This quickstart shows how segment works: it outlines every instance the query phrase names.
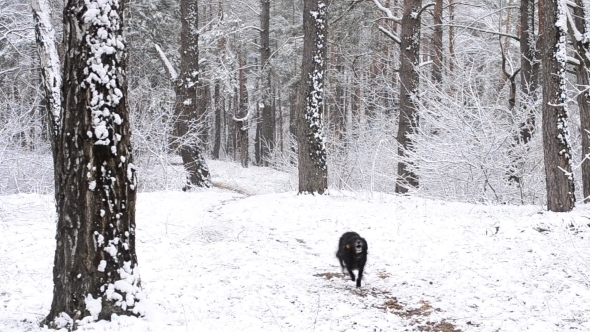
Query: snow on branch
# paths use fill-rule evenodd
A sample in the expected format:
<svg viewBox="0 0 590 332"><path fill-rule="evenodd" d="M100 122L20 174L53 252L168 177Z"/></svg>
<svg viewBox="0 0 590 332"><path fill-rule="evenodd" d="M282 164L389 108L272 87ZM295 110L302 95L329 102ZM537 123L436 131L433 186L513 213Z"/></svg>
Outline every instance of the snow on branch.
<svg viewBox="0 0 590 332"><path fill-rule="evenodd" d="M50 16L51 10L47 0L32 0L31 2L35 24L38 51L40 58L44 86L49 109L52 120L54 135L58 134L60 130L61 106L61 90L62 84L60 59L55 44L55 31L51 23Z"/></svg>
<svg viewBox="0 0 590 332"><path fill-rule="evenodd" d="M385 13L386 15L386 19L391 20L395 22L401 22L401 18L397 17L394 16L390 9L383 6L379 1L380 0L373 0L378 9Z"/></svg>
<svg viewBox="0 0 590 332"><path fill-rule="evenodd" d="M157 44L154 44L155 48L158 53L158 54L172 81L176 81L177 77L178 79L178 74L169 60L165 54Z"/></svg>
<svg viewBox="0 0 590 332"><path fill-rule="evenodd" d="M391 39L398 44L401 44L401 39L396 35L392 33L386 29L381 26L379 26L378 29Z"/></svg>

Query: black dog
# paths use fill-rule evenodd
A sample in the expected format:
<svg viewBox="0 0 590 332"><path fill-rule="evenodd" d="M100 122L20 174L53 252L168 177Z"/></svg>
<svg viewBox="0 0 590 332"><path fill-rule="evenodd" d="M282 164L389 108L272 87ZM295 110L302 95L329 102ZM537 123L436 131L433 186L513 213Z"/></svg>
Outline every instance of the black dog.
<svg viewBox="0 0 590 332"><path fill-rule="evenodd" d="M358 278L356 278L356 286L361 288L361 282L364 268L367 258L368 245L365 239L361 237L355 232L346 232L340 237L338 249L336 256L339 259L343 274L345 266L353 281L355 281L355 276L352 271L354 270L358 270Z"/></svg>

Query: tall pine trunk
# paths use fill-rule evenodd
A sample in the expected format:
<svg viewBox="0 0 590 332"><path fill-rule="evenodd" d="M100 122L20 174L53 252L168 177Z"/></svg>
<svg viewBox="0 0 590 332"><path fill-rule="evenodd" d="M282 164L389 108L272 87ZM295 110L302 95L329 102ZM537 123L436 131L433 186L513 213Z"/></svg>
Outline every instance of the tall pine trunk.
<svg viewBox="0 0 590 332"><path fill-rule="evenodd" d="M419 63L420 39L420 16L417 15L421 8L422 0L404 0L403 13L401 24L401 36L400 55L401 59L400 82L400 108L398 134L397 138L398 144L398 154L399 158L398 167L398 181L396 185L396 193L406 193L409 189L418 187L418 176L408 169L409 163L405 157L406 151L412 149L412 142L408 136L417 128L418 124L417 104L419 81L418 67Z"/></svg>
<svg viewBox="0 0 590 332"><path fill-rule="evenodd" d="M261 82L260 86L261 96L261 104L259 108L262 112L262 121L260 133L261 155L261 161L264 166L268 166L268 159L275 145L275 122L273 109L271 103L271 73L269 61L271 52L270 51L270 0L261 0L261 30L260 34L261 42L261 47L260 52L261 60L260 64L261 68Z"/></svg>
<svg viewBox="0 0 590 332"><path fill-rule="evenodd" d="M197 133L200 123L204 118L204 104L200 99L204 97L203 88L199 82L198 21L198 9L197 0L181 0L180 6L181 10L181 66L179 75L175 84L176 99L175 106L176 118L174 132L177 145L187 173L187 189L193 186L200 187L211 187L209 170L204 158L200 140Z"/></svg>
<svg viewBox="0 0 590 332"><path fill-rule="evenodd" d="M547 205L548 210L556 212L566 212L572 210L575 200L573 175L571 165L571 148L568 140L569 136L567 127L568 123L568 113L566 107L566 64L567 60L566 51L566 9L564 3L558 0L540 0L539 7L541 42L543 69L543 94L542 117L544 160L546 177Z"/></svg>
<svg viewBox="0 0 590 332"><path fill-rule="evenodd" d="M299 152L298 150L299 193L324 193L327 188L327 155L325 145L323 122L324 102L324 89L327 41L327 4L321 0L304 0L303 20L304 34L304 40L302 64L302 75L301 80L303 84L300 88L302 102L299 106L297 114L297 129Z"/></svg>
<svg viewBox="0 0 590 332"><path fill-rule="evenodd" d="M135 248L135 222L136 174L132 159L127 94L125 42L122 35L124 2L110 1L92 3L70 0L64 10L64 37L67 56L63 67L62 111L58 131L55 136L56 156L56 189L55 196L58 214L54 268L54 288L51 309L46 321L50 326L74 328L79 320L91 321L99 319L110 319L112 314L125 315L141 315L138 304L144 298L140 289Z"/></svg>

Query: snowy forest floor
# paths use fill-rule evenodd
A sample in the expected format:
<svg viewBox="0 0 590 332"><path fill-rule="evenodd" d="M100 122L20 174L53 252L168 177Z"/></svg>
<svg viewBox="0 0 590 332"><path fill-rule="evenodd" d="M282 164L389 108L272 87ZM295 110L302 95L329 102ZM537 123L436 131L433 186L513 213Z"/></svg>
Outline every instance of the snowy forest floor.
<svg viewBox="0 0 590 332"><path fill-rule="evenodd" d="M288 174L257 167L243 169L233 163L211 162L214 189L186 193L178 191L140 193L137 207L137 250L143 288L152 304L146 318L116 317L110 322L101 321L79 327L83 331L482 331L590 331L590 208L582 205L569 214L546 213L540 206L492 206L447 202L385 194L331 191L325 196L296 195L292 179ZM0 331L38 331L38 323L49 311L52 294L52 271L55 243L55 215L52 195L20 194L0 197ZM356 231L368 241L369 255L361 290L341 273L335 253L339 236L349 230Z"/></svg>

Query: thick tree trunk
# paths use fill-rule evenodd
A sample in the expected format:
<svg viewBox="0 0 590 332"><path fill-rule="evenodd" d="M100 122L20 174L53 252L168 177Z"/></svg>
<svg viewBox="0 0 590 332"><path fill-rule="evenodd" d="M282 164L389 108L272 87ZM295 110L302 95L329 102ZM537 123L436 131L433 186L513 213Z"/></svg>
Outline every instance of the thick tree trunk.
<svg viewBox="0 0 590 332"><path fill-rule="evenodd" d="M583 159L581 168L582 172L583 202L590 203L590 93L586 90L577 97L580 114L580 125L582 141L582 151ZM576 40L574 35L574 45L581 64L577 69L577 83L580 88L585 89L590 85L590 41L584 37L582 40ZM590 23L584 19L590 12L590 8L586 7L587 1L576 0L577 7L574 10L574 19L578 30L585 36L590 32Z"/></svg>
<svg viewBox="0 0 590 332"><path fill-rule="evenodd" d="M418 67L419 63L420 39L420 17L417 15L421 8L422 0L405 0L401 26L401 45L400 96L400 109L398 133L397 139L398 143L398 155L400 158L398 165L398 181L396 188L396 193L407 193L409 188L414 188L418 187L418 176L408 169L408 161L405 159L406 151L412 149L412 143L408 136L418 125L417 104L419 81Z"/></svg>
<svg viewBox="0 0 590 332"><path fill-rule="evenodd" d="M324 107L324 88L327 40L327 6L323 0L304 0L303 20L304 34L304 41L302 65L302 81L301 92L302 102L298 110L297 119L297 128L299 151L298 150L299 193L324 193L327 188L327 156L324 139L323 117Z"/></svg>
<svg viewBox="0 0 590 332"><path fill-rule="evenodd" d="M568 141L569 137L567 128L568 122L568 113L566 107L566 36L565 26L558 26L557 22L566 23L565 14L566 9L561 1L555 0L540 0L539 5L541 39L541 44L543 68L543 94L542 117L544 160L546 177L547 203L548 210L556 212L566 212L572 210L575 200L573 175L571 165L571 148Z"/></svg>
<svg viewBox="0 0 590 332"><path fill-rule="evenodd" d="M181 0L181 66L179 76L175 85L176 99L175 108L176 112L175 133L176 142L187 173L187 186L183 190L188 189L193 186L198 187L211 187L209 170L204 158L198 133L198 126L204 117L203 102L199 99L203 98L202 87L199 82L198 43L198 13L196 0Z"/></svg>
<svg viewBox="0 0 590 332"><path fill-rule="evenodd" d="M141 315L139 304L144 297L139 287L139 276L135 251L135 223L136 173L132 158L127 100L126 57L122 32L123 2L108 1L104 3L93 3L93 9L77 0L69 0L64 11L64 37L66 44L66 56L63 74L63 112L61 118L61 129L56 137L59 150L55 163L59 175L56 179L56 202L58 215L54 269L54 294L51 309L46 321L50 326L74 328L79 320L110 319L112 314L125 315Z"/></svg>
<svg viewBox="0 0 590 332"><path fill-rule="evenodd" d="M271 103L271 73L269 61L270 57L270 0L261 0L261 33L260 31L261 45L260 53L261 59L261 83L260 87L261 95L261 104L259 108L262 112L262 122L260 135L261 153L262 164L268 167L268 159L275 146L275 123L274 114Z"/></svg>

